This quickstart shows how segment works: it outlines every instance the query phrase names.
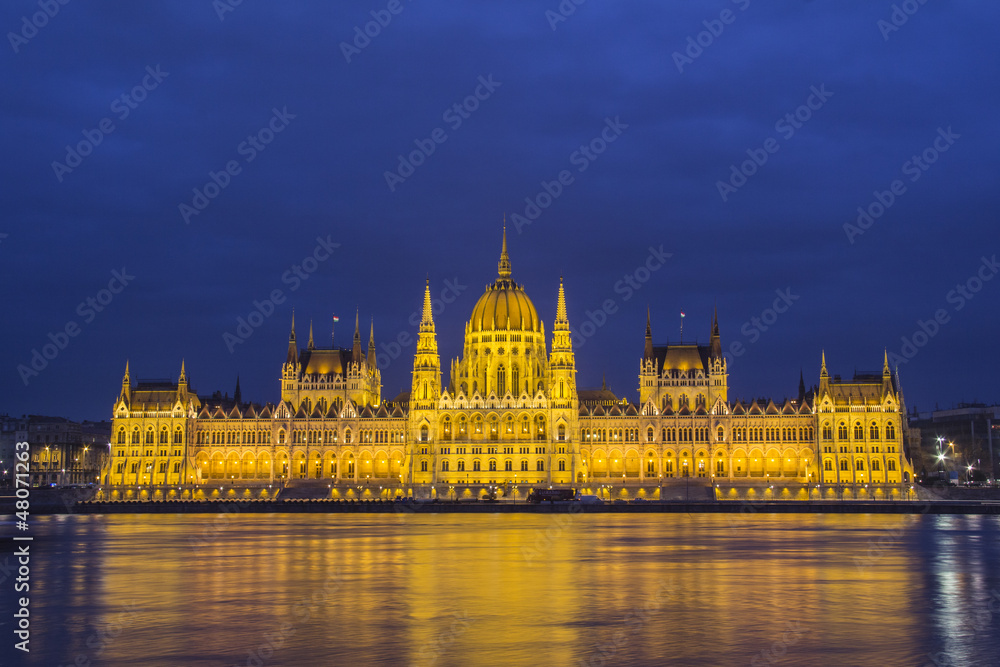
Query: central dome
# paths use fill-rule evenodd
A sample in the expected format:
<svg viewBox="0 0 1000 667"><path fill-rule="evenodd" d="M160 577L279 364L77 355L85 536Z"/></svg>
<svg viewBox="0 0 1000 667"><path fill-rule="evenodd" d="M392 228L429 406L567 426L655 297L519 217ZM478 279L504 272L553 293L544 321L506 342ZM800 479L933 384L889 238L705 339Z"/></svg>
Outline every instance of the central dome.
<svg viewBox="0 0 1000 667"><path fill-rule="evenodd" d="M533 304L520 285L511 280L511 267L507 252L506 235L504 231L501 258L498 266L499 276L495 283L489 286L474 308L469 323L470 332L475 332L499 330L530 331L541 332L541 321Z"/></svg>

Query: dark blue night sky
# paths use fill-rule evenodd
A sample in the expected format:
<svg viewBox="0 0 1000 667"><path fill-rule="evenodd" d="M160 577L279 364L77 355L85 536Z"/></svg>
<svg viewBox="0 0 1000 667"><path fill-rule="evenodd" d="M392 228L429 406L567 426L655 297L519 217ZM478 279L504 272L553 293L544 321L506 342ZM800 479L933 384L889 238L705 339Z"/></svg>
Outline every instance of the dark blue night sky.
<svg viewBox="0 0 1000 667"><path fill-rule="evenodd" d="M766 2L759 0L664 2L341 2L199 0L165 3L10 0L0 9L0 97L3 117L0 264L4 320L0 343L0 412L107 419L128 358L134 378L176 378L183 357L193 386L202 394L232 390L238 373L245 400L276 401L293 306L302 344L312 318L318 345L329 344L331 315L340 315L335 341L348 347L358 309L365 341L373 317L386 398L407 388L425 276L442 302L437 321L443 367L460 352L464 324L484 286L496 277L502 218L506 213L512 269L551 329L560 274L564 277L581 387L607 386L635 399L647 305L657 344L678 340L682 310L685 340L707 341L713 307L717 306L733 398L795 395L801 370L815 384L824 348L832 374L880 369L885 347L899 368L908 408L997 400L998 208L998 5L956 0ZM237 323L277 289L284 300L236 343Z"/></svg>

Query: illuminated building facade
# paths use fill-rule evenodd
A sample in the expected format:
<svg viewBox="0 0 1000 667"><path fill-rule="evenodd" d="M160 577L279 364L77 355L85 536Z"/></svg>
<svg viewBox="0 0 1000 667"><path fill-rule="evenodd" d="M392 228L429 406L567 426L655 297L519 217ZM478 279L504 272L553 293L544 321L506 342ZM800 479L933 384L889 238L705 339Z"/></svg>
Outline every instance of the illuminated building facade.
<svg viewBox="0 0 1000 667"><path fill-rule="evenodd" d="M356 318L352 348L316 347L311 326L306 347L299 348L293 319L286 358L281 370L281 402L262 405L243 402L238 388L233 396L199 397L189 386L183 362L178 381L131 382L128 367L113 411L112 456L107 479L117 497L185 497L237 487L246 495L266 495L284 484L328 486L333 497L416 495L460 498L499 488L499 493L524 493L532 486L572 486L604 495L662 497L664 487L694 483L724 495L795 493L795 497L840 497L849 485L851 497L895 495L913 476L902 446L902 396L885 358L881 374L857 374L850 382L829 375L823 355L818 386L807 391L801 378L796 399L731 401L717 317L713 317L709 344L654 345L648 314L636 402L606 390L579 390L565 290L560 279L555 319L550 333L522 286L513 281L505 234L496 278L476 304L466 325L462 355L451 361L448 382L444 379L427 283L409 393L384 401L372 327L365 351Z"/></svg>

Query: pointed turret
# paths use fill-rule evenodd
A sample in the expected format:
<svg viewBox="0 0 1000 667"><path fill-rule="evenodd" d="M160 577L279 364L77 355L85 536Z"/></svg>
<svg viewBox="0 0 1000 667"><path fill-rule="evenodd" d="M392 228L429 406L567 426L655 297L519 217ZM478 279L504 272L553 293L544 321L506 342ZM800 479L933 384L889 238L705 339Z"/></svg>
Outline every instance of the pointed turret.
<svg viewBox="0 0 1000 667"><path fill-rule="evenodd" d="M710 357L714 359L721 358L722 354L721 342L718 321L717 308L714 309L710 339Z"/></svg>
<svg viewBox="0 0 1000 667"><path fill-rule="evenodd" d="M286 358L286 363L293 366L297 364L298 358L298 353L295 332L294 308L292 314L290 334L289 336L288 351Z"/></svg>
<svg viewBox="0 0 1000 667"><path fill-rule="evenodd" d="M130 401L131 386L129 366L129 363L127 359L125 371L122 382L121 396L126 402Z"/></svg>
<svg viewBox="0 0 1000 667"><path fill-rule="evenodd" d="M411 390L411 409L424 409L433 410L440 395L441 387L441 370L435 331L429 283L429 278L425 286L423 309L415 354Z"/></svg>
<svg viewBox="0 0 1000 667"><path fill-rule="evenodd" d="M188 380L186 374L185 363L183 359L182 360L181 368L178 382L177 399L184 402L188 389Z"/></svg>
<svg viewBox="0 0 1000 667"><path fill-rule="evenodd" d="M551 376L550 395L555 403L566 407L576 397L575 370L575 359L565 298L565 292L561 276L557 300L557 312L554 324L549 368ZM517 391L524 391L525 387L519 387Z"/></svg>
<svg viewBox="0 0 1000 667"><path fill-rule="evenodd" d="M507 249L505 218L504 219L502 250L500 260L498 267L498 271L500 279L509 279L511 275L511 265Z"/></svg>
<svg viewBox="0 0 1000 667"><path fill-rule="evenodd" d="M352 361L360 365L362 361L362 351L359 324L359 312L356 310L356 318L352 349Z"/></svg>
<svg viewBox="0 0 1000 667"><path fill-rule="evenodd" d="M821 397L828 393L829 387L829 374L828 374L825 356L825 349L822 353L821 362L820 383L817 398Z"/></svg>
<svg viewBox="0 0 1000 667"><path fill-rule="evenodd" d="M893 392L892 383L892 377L887 354L887 349L884 352L884 359L882 375L882 396L885 397Z"/></svg>
<svg viewBox="0 0 1000 667"><path fill-rule="evenodd" d="M307 345L307 349L312 350L315 348L313 334L313 325L312 320L310 320L308 341Z"/></svg>
<svg viewBox="0 0 1000 667"><path fill-rule="evenodd" d="M800 402L804 399L806 391L804 381L804 376L803 371L800 367L800 378L798 390L798 399Z"/></svg>
<svg viewBox="0 0 1000 667"><path fill-rule="evenodd" d="M653 343L651 329L650 309L647 305L647 318L645 334L645 343L643 361L652 360L654 357Z"/></svg>
<svg viewBox="0 0 1000 667"><path fill-rule="evenodd" d="M236 384L234 392L234 401L238 407L242 403L242 398L239 375L237 375Z"/></svg>
<svg viewBox="0 0 1000 667"><path fill-rule="evenodd" d="M367 361L370 368L373 369L376 367L376 352L374 338L374 332L373 319L371 320L370 335L368 347L368 354Z"/></svg>

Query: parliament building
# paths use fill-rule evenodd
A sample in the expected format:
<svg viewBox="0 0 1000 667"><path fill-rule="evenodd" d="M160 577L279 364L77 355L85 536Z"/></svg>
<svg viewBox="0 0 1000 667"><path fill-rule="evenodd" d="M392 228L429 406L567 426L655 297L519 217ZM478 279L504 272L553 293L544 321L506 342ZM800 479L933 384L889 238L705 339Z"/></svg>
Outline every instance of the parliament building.
<svg viewBox="0 0 1000 667"><path fill-rule="evenodd" d="M243 402L238 383L234 395L199 396L191 387L182 361L177 381L132 381L127 362L120 393L114 404L106 496L115 499L231 497L272 497L284 489L312 487L333 498L408 497L459 499L487 495L524 497L532 488L571 487L609 499L732 498L889 498L907 494L914 473L903 448L905 409L898 383L885 356L881 373L856 373L849 382L829 374L823 354L818 384L807 390L801 378L795 399L731 401L717 315L713 317L708 345L685 343L654 345L648 313L635 397L620 397L608 390L578 390L570 321L561 278L555 315L550 332L523 288L513 280L505 233L496 278L477 302L466 324L462 354L443 372L427 282L409 392L384 400L372 328L365 350L356 318L351 349L316 346L310 324L307 345L299 345L293 315L278 403Z"/></svg>

